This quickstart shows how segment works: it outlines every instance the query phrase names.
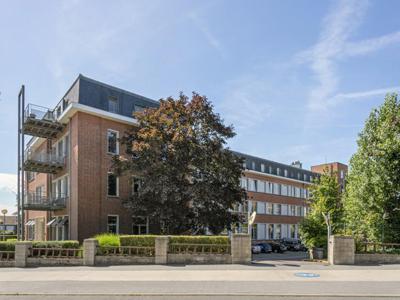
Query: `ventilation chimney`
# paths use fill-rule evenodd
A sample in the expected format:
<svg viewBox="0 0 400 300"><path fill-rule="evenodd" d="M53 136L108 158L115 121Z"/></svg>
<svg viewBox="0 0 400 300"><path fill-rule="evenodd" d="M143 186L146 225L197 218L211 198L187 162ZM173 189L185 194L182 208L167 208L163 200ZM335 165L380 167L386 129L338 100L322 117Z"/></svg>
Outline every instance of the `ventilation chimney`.
<svg viewBox="0 0 400 300"><path fill-rule="evenodd" d="M292 164L292 166L297 168L302 169L302 163L301 162L297 160L297 161L292 162L291 166Z"/></svg>

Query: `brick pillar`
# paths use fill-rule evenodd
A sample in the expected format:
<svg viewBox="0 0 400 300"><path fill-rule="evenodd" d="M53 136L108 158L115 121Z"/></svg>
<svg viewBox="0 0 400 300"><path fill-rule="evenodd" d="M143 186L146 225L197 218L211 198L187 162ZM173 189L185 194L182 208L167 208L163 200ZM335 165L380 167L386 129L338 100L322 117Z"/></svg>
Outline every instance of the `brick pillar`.
<svg viewBox="0 0 400 300"><path fill-rule="evenodd" d="M329 264L334 265L353 265L355 260L355 242L353 237L347 236L336 236L334 235L330 237L328 251L328 260Z"/></svg>
<svg viewBox="0 0 400 300"><path fill-rule="evenodd" d="M233 234L231 238L231 249L232 263L235 264L247 264L251 262L252 255L251 250L251 236L248 234Z"/></svg>
<svg viewBox="0 0 400 300"><path fill-rule="evenodd" d="M155 264L167 264L167 257L168 249L169 237L167 236L160 236L155 238Z"/></svg>
<svg viewBox="0 0 400 300"><path fill-rule="evenodd" d="M18 267L22 267L22 268L27 266L27 258L32 247L32 242L26 241L22 241L20 242L16 242L15 247L15 266Z"/></svg>
<svg viewBox="0 0 400 300"><path fill-rule="evenodd" d="M85 239L83 243L83 262L85 266L94 266L95 264L95 258L97 250L98 242L96 239Z"/></svg>

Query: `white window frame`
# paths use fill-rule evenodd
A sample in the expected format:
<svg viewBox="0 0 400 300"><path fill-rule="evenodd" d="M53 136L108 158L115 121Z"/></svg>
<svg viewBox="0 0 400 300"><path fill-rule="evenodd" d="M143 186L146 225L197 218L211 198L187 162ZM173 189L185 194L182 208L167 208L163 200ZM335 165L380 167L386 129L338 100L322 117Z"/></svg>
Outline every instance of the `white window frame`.
<svg viewBox="0 0 400 300"><path fill-rule="evenodd" d="M107 129L106 140L107 138L107 153L110 154L115 155L119 155L119 149L120 151L119 142L119 131L111 129ZM109 132L114 133L116 133L116 152L114 153L109 151L110 146L109 141Z"/></svg>
<svg viewBox="0 0 400 300"><path fill-rule="evenodd" d="M112 172L108 172L107 175L107 196L110 197L119 197L119 176L116 175ZM116 177L116 195L110 195L108 194L109 188L109 175L112 174Z"/></svg>
<svg viewBox="0 0 400 300"><path fill-rule="evenodd" d="M119 234L119 215L110 214L108 215L107 216L107 232L109 232L109 226L110 224L108 218L111 217L116 217L116 233L114 234Z"/></svg>

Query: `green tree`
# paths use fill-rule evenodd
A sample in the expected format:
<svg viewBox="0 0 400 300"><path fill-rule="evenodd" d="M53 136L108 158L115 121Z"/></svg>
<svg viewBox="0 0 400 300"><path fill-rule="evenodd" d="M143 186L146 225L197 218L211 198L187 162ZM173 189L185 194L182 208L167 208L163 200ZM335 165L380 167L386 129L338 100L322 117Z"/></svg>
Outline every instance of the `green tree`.
<svg viewBox="0 0 400 300"><path fill-rule="evenodd" d="M225 229L230 229L231 225L242 221L240 215L231 212L238 204L242 204L246 196L245 191L239 186L243 168L243 160L224 147L227 139L232 138L235 134L232 126L225 126L219 115L213 112L213 107L206 97L193 93L191 100L183 94L176 100L172 98L161 99L159 108L149 109L135 114L139 127L125 134L121 141L126 147L129 159L116 157L114 161L114 169L119 174L134 176L140 181L140 186L131 198L125 200L125 205L132 210L134 215L149 217L153 233L172 234L190 233L194 234L203 232L206 227L214 233L219 233Z"/></svg>
<svg viewBox="0 0 400 300"><path fill-rule="evenodd" d="M366 121L365 126L359 135L357 152L351 157L350 168L346 190L346 195L344 203L346 219L349 229L360 238L375 241L382 241L400 242L400 105L396 94L388 94L384 102L379 108L372 111Z"/></svg>
<svg viewBox="0 0 400 300"><path fill-rule="evenodd" d="M325 222L324 216L329 214L332 227L332 234L339 233L342 229L342 208L340 188L335 174L330 175L326 169L325 171L320 177L315 179L313 183L310 187L309 212L300 224L300 234L303 241L309 248L314 247L326 247L327 243L327 226Z"/></svg>

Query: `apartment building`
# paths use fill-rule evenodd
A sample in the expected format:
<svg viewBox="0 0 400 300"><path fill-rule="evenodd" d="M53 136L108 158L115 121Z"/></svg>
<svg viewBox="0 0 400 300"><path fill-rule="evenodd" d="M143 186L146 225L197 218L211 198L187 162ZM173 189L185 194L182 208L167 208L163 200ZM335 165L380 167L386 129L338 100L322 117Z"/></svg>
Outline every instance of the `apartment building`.
<svg viewBox="0 0 400 300"><path fill-rule="evenodd" d="M345 188L347 175L348 173L348 166L345 164L337 162L330 162L332 163L327 163L316 165L311 167L311 170L316 173L322 174L326 172L331 176L335 176L336 177L340 187L340 191L343 192Z"/></svg>
<svg viewBox="0 0 400 300"><path fill-rule="evenodd" d="M126 131L138 125L132 114L147 107L158 107L158 102L80 75L53 110L30 104L25 108L22 132L33 137L26 146L23 164L25 195L23 203L25 238L31 240L64 240L68 239L81 240L103 232L134 234L152 233L147 217L133 216L123 205L122 200L127 198L138 189L138 183L134 178L118 177L112 173L111 164L113 155L125 155L125 150L118 140ZM242 207L236 208L242 213L256 211L257 215L251 231L254 239L277 239L285 237L298 238L298 224L307 212L308 188L318 173L302 169L301 163L297 162L288 165L236 152L240 156L245 158L245 169L241 184L248 192L248 203ZM247 231L244 224L239 230Z"/></svg>
<svg viewBox="0 0 400 300"><path fill-rule="evenodd" d="M136 121L132 116L133 112L142 110L147 107L156 107L158 102L79 75L65 95L53 110L29 104L25 111L23 130L24 134L33 136L27 146L23 163L23 170L25 174L25 187L26 191L23 204L24 214L25 238L31 240L41 240L45 239L58 240L74 239L81 240L102 232L147 233L146 219L134 217L123 207L121 199L127 198L131 192L132 185L131 178L117 178L111 171L112 156L126 153L117 140L124 132L137 125Z"/></svg>
<svg viewBox="0 0 400 300"><path fill-rule="evenodd" d="M251 212L256 210L256 217L251 231L253 239L261 240L265 240L285 238L299 238L298 227L301 220L307 213L307 199L309 195L308 189L314 179L318 174L302 168L302 164L298 161L288 165L256 157L241 153L236 153L245 159L245 169L244 176L241 180L242 187L247 190L248 198L248 202L247 209ZM245 211L245 206L238 210Z"/></svg>

